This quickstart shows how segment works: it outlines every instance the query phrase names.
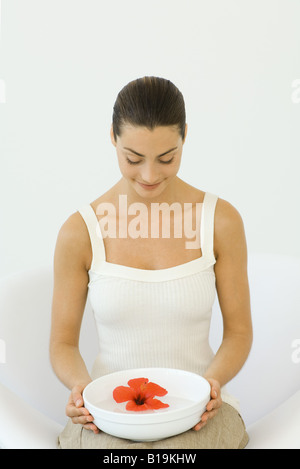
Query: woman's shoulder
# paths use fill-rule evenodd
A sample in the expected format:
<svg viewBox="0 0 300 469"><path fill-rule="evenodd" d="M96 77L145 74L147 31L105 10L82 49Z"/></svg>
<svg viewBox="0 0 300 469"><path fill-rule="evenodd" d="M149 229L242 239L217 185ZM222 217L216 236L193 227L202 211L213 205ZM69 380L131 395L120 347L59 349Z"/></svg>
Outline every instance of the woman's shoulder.
<svg viewBox="0 0 300 469"><path fill-rule="evenodd" d="M68 253L68 254L81 263L88 265L90 255L90 242L88 230L84 220L78 210L70 214L65 220L61 226L58 233L56 244L56 248L62 252Z"/></svg>
<svg viewBox="0 0 300 469"><path fill-rule="evenodd" d="M211 193L217 197L214 218L214 224L215 242L222 241L224 242L229 240L233 236L243 231L243 221L241 215L235 206L231 202L220 197L217 194ZM209 191L205 191L184 182L182 196L186 195L189 201L198 202L204 202L206 192L212 193Z"/></svg>
<svg viewBox="0 0 300 469"><path fill-rule="evenodd" d="M230 202L222 198L218 197L215 210L214 225L214 244L216 252L238 242L245 236L244 231L244 223L241 215L237 208Z"/></svg>
<svg viewBox="0 0 300 469"><path fill-rule="evenodd" d="M242 222L242 218L240 213L234 205L230 202L218 196L215 211L215 228L222 229L226 229L226 230L234 225L238 224Z"/></svg>

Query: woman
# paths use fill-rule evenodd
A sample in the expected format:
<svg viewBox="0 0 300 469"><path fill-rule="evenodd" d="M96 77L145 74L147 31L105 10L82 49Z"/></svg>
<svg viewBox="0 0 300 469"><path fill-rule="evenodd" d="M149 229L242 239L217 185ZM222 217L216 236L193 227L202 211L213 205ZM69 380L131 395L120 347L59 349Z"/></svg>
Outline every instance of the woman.
<svg viewBox="0 0 300 469"><path fill-rule="evenodd" d="M59 438L59 447L67 448L244 448L248 439L236 399L228 394L224 386L238 373L246 360L252 344L252 331L247 270L247 251L243 224L240 214L229 202L189 185L177 176L187 132L184 98L174 84L167 80L155 77L145 77L131 82L120 91L114 106L111 139L116 151L122 177L112 188L91 203L70 216L59 230L54 259L54 282L50 352L52 365L58 377L71 391L65 413L71 418ZM83 406L82 391L91 380L108 373L124 369L154 366L168 367L188 370L204 376L211 384L211 399L199 423L192 429L180 435L150 443L137 443L107 435L95 426L92 415ZM100 350L90 376L79 352L78 344L81 322L88 290L98 329ZM211 312L216 293L221 307L224 327L223 340L216 354L211 351L208 341ZM196 241L191 243L191 230L176 231L183 223L183 217L195 227ZM161 218L152 219L152 208L164 207ZM137 206L140 211L139 223L132 217ZM172 226L167 235L161 232ZM182 208L181 213L170 208ZM130 209L124 210L124 201Z"/></svg>

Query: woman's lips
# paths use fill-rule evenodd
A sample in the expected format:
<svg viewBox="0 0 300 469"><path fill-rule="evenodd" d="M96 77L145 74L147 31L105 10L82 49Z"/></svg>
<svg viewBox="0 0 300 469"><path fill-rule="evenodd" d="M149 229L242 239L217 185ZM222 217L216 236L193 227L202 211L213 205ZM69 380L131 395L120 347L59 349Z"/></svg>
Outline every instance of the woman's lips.
<svg viewBox="0 0 300 469"><path fill-rule="evenodd" d="M153 185L149 185L143 184L139 182L138 182L142 188L146 189L147 190L152 190L156 188L161 184L159 183Z"/></svg>

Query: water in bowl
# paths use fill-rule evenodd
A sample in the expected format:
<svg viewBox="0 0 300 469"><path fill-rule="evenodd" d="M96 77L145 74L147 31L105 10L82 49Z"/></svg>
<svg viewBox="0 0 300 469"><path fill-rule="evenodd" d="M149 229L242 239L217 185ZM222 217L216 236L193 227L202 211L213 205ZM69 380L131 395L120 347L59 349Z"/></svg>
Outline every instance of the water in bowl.
<svg viewBox="0 0 300 469"><path fill-rule="evenodd" d="M127 402L121 403L116 403L112 397L108 399L99 401L94 404L100 408L111 412L137 414L141 414L160 413L183 408L188 407L196 402L190 399L179 397L181 396L175 396L169 395L159 399L164 403L169 404L169 407L160 409L152 410L152 409L144 411L130 411L126 410L126 406Z"/></svg>

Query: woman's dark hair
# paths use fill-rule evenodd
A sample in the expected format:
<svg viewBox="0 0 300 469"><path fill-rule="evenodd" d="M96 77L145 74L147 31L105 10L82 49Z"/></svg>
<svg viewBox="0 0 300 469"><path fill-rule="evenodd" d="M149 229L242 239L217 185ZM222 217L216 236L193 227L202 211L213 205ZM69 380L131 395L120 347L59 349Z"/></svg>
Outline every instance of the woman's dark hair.
<svg viewBox="0 0 300 469"><path fill-rule="evenodd" d="M147 76L129 82L119 93L113 108L113 117L112 121L114 138L121 135L122 127L125 124L145 127L152 130L157 126L177 126L182 139L184 139L186 119L185 106L183 95L175 85L170 81L163 78L151 76Z"/></svg>

